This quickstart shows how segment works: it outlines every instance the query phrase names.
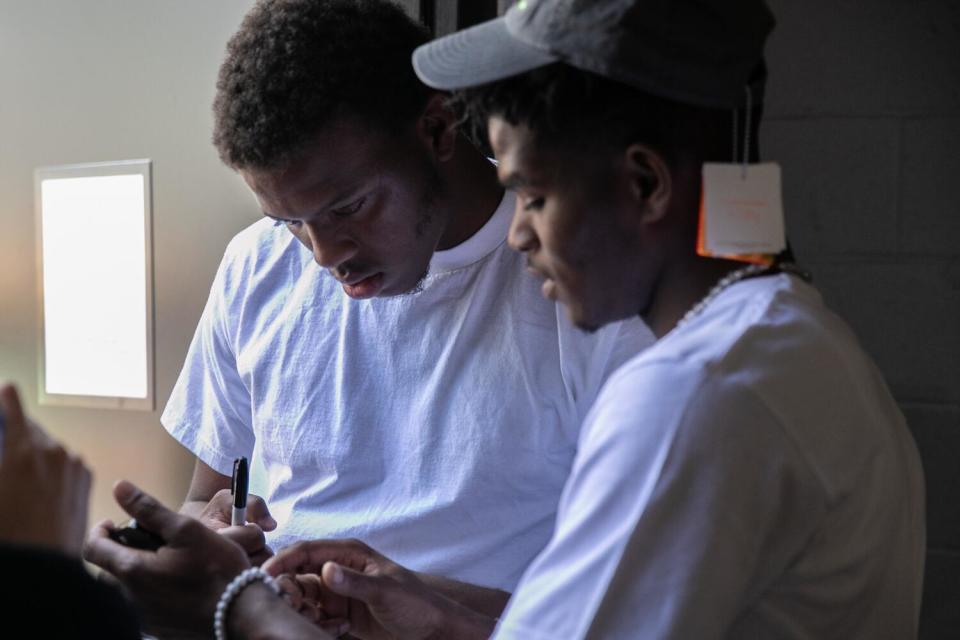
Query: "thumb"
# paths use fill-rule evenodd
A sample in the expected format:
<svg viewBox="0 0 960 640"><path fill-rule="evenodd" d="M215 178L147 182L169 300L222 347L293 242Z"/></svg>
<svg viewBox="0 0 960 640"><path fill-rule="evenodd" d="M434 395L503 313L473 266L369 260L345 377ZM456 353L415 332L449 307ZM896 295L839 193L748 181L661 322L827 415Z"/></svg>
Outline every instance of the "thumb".
<svg viewBox="0 0 960 640"><path fill-rule="evenodd" d="M384 593L385 586L379 577L371 576L342 566L334 562L325 562L322 568L321 574L323 582L334 593L361 601L369 605L375 605L382 601Z"/></svg>
<svg viewBox="0 0 960 640"><path fill-rule="evenodd" d="M246 519L249 522L257 523L263 531L272 531L277 528L277 523L270 513L266 502L262 497L252 494L248 496Z"/></svg>
<svg viewBox="0 0 960 640"><path fill-rule="evenodd" d="M192 519L169 510L156 499L143 491L128 481L122 480L114 485L113 491L116 502L146 530L158 535L169 543L177 542L178 534L182 531L184 522Z"/></svg>

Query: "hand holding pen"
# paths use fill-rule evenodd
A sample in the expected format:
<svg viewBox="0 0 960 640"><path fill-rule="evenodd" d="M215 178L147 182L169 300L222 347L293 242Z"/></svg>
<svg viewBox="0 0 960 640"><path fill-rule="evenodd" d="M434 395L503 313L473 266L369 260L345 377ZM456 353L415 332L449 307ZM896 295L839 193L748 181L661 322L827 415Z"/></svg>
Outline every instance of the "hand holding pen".
<svg viewBox="0 0 960 640"><path fill-rule="evenodd" d="M254 496L257 513L249 526L247 522L247 508L249 499L249 464L246 457L239 457L234 461L230 493L231 508L230 527L220 529L221 534L225 535L245 549L252 564L258 566L274 554L266 543L264 533L276 527L276 522L270 517L263 500Z"/></svg>

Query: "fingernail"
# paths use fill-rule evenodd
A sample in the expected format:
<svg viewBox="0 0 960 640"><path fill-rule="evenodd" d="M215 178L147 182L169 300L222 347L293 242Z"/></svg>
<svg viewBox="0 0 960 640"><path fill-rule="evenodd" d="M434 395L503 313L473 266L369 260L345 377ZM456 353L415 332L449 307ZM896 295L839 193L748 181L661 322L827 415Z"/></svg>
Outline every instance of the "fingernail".
<svg viewBox="0 0 960 640"><path fill-rule="evenodd" d="M117 500L126 501L134 495L135 491L135 487L129 482L125 480L119 480L114 486L114 494Z"/></svg>
<svg viewBox="0 0 960 640"><path fill-rule="evenodd" d="M343 582L344 578L343 572L341 568L336 563L331 563L332 567L332 582L335 584L339 584Z"/></svg>

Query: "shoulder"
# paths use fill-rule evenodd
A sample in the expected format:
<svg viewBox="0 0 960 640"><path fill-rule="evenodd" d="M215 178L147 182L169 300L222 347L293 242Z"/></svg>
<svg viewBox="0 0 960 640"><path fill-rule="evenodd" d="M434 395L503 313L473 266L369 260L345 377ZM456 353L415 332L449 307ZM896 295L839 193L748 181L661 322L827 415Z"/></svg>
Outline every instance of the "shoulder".
<svg viewBox="0 0 960 640"><path fill-rule="evenodd" d="M227 246L224 255L224 262L231 264L257 263L266 260L289 249L293 237L286 229L267 218L263 218L242 230L233 237Z"/></svg>
<svg viewBox="0 0 960 640"><path fill-rule="evenodd" d="M277 276L286 277L292 272L299 272L303 267L304 261L310 258L304 254L295 238L284 227L275 225L272 220L265 218L247 227L234 236L227 246L218 271L214 287L226 295L241 293L253 283L262 280L276 280Z"/></svg>

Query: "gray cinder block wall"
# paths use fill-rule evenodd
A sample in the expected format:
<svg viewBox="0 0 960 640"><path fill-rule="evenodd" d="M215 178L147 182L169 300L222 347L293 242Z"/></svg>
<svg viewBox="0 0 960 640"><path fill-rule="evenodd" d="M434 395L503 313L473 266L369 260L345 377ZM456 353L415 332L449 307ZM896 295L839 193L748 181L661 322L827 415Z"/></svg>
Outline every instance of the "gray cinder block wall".
<svg viewBox="0 0 960 640"><path fill-rule="evenodd" d="M866 348L878 362L914 433L925 466L928 504L928 552L921 635L926 640L960 637L960 3L952 0L767 0L779 21L768 47L769 83L761 146L764 157L783 163L788 232L800 261L810 268L828 303L851 323Z"/></svg>

